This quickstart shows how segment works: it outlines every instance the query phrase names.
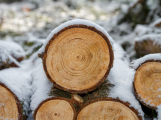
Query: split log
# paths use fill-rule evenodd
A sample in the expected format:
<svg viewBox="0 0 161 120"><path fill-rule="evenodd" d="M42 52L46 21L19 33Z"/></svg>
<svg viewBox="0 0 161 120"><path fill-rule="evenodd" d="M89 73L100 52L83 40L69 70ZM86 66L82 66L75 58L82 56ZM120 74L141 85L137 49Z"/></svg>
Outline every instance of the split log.
<svg viewBox="0 0 161 120"><path fill-rule="evenodd" d="M107 77L110 70L113 64L113 52L112 47L110 41L111 37L107 35L107 34L103 28L99 26L94 23L84 20L72 20L70 21L65 23L56 28L50 36L49 34L49 41L45 48L43 59L43 66L46 74L49 80L53 83L54 83L57 88L70 92L75 93L86 93L93 90L99 86L105 79Z"/></svg>
<svg viewBox="0 0 161 120"><path fill-rule="evenodd" d="M142 63L140 67L136 70L134 82L134 88L135 94L139 101L146 106L152 109L156 110L156 107L161 104L161 97L160 99L161 93L161 75L161 60L157 61L153 60L147 60L146 62Z"/></svg>
<svg viewBox="0 0 161 120"><path fill-rule="evenodd" d="M18 120L22 120L23 116L22 112L21 105L16 95L8 88L4 85L5 84L0 83L0 119L6 120L7 119Z"/></svg>
<svg viewBox="0 0 161 120"><path fill-rule="evenodd" d="M127 103L121 101L117 99L107 98L101 98L103 99L98 99L86 104L78 111L77 120L92 120L90 119L99 120L107 120L107 119L111 120L116 119L121 120L119 119L136 120L142 120L142 117L138 115L138 112L134 109Z"/></svg>
<svg viewBox="0 0 161 120"><path fill-rule="evenodd" d="M161 38L161 34L147 34L149 35L144 35L140 37L135 39L135 49L138 56L141 57L148 54L157 53L161 53L161 44L160 42Z"/></svg>
<svg viewBox="0 0 161 120"><path fill-rule="evenodd" d="M23 60L25 56L24 53L24 51L21 46L14 42L2 41L0 41L0 70L11 67L19 67L19 62Z"/></svg>

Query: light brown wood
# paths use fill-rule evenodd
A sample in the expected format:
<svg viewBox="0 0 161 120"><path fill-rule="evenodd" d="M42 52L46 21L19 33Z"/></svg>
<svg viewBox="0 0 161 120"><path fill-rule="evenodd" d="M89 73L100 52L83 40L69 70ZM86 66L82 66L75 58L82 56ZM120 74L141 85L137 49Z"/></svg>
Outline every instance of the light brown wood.
<svg viewBox="0 0 161 120"><path fill-rule="evenodd" d="M16 96L12 93L11 92L7 87L2 84L0 84L0 120L22 120L21 115L22 117L22 114L19 107L19 101L17 101L18 99L14 97Z"/></svg>
<svg viewBox="0 0 161 120"><path fill-rule="evenodd" d="M97 102L97 100L89 104L85 105L85 107L81 107L83 108L78 112L77 119L78 120L137 120L141 119L141 118L137 116L137 115L131 108L120 102L116 100L112 100L106 99L104 100L98 100Z"/></svg>
<svg viewBox="0 0 161 120"><path fill-rule="evenodd" d="M74 120L75 118L75 111L72 105L69 100L68 100L64 98L50 98L46 100L41 103L35 112L34 115L35 120Z"/></svg>
<svg viewBox="0 0 161 120"><path fill-rule="evenodd" d="M137 97L140 101L141 102L148 107L153 108L151 109L156 109L157 106L161 104L161 63L159 62L148 62L143 64L137 69L137 70L135 74L134 85L135 93Z"/></svg>
<svg viewBox="0 0 161 120"><path fill-rule="evenodd" d="M113 52L110 44L109 41L107 43L108 38L106 36L106 40L102 35L102 34L92 30L93 28L89 29L85 27L86 28L76 27L72 26L71 29L67 28L63 31L60 32L55 38L55 35L48 44L45 49L45 51L43 59L44 69L47 75L51 82L52 82L59 88L70 92L77 93L84 93L90 91L94 89L98 86L104 81L108 74L113 62Z"/></svg>

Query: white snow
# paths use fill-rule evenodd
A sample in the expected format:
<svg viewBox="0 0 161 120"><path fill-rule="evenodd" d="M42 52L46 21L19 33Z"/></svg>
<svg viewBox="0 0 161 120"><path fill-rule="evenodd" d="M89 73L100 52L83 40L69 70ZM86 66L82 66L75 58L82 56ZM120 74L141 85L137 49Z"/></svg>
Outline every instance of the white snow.
<svg viewBox="0 0 161 120"><path fill-rule="evenodd" d="M157 105L157 110L156 110L158 114L157 118L159 119L157 120L161 120L161 105L159 105L158 107Z"/></svg>
<svg viewBox="0 0 161 120"><path fill-rule="evenodd" d="M161 53L157 53L153 54L145 55L145 56L133 61L133 63L132 61L130 66L134 68L135 69L136 69L142 64L148 60L161 60Z"/></svg>
<svg viewBox="0 0 161 120"><path fill-rule="evenodd" d="M129 68L128 63L129 60L127 56L126 59L124 56L125 53L122 48L118 44L114 44L114 56L115 56L113 68L111 70L107 79L114 85L113 89L112 87L110 93L110 97L114 98L118 98L123 101L125 102L129 102L133 108L135 108L140 114L143 118L143 114L144 115L140 105L133 92L133 85L134 74L134 70ZM122 59L123 57L124 59Z"/></svg>
<svg viewBox="0 0 161 120"><path fill-rule="evenodd" d="M144 35L140 37L135 38L134 40L139 42L151 40L155 42L152 44L156 45L155 44L161 45L161 34L147 34L145 35Z"/></svg>
<svg viewBox="0 0 161 120"><path fill-rule="evenodd" d="M10 41L4 41L0 40L0 64L1 66L2 62L6 62L8 61L9 63L13 62L19 66L19 64L16 60L16 58L19 59L17 58L25 57L25 53L21 46L18 44L14 42Z"/></svg>
<svg viewBox="0 0 161 120"><path fill-rule="evenodd" d="M93 27L100 31L105 35L106 35L109 40L110 40L111 46L113 46L114 41L109 35L104 28L103 28L97 24L93 22L87 20L81 19L75 19L68 21L64 23L63 23L57 27L53 30L51 32L47 38L43 45L39 50L40 55L43 51L44 53L45 47L49 41L54 35L55 34L62 30L62 29L71 25L77 25L77 26L81 25L85 25Z"/></svg>
<svg viewBox="0 0 161 120"><path fill-rule="evenodd" d="M154 26L158 24L161 23L161 18L158 19L150 25L152 26L150 27L156 27Z"/></svg>
<svg viewBox="0 0 161 120"><path fill-rule="evenodd" d="M48 94L49 94L50 90L53 85L48 79L45 74L44 69L43 71L42 60L40 58L36 60L35 63L35 68L32 72L33 83L32 84L32 89L33 93L31 99L31 106L30 106L32 111L34 112L34 111L42 101L50 97Z"/></svg>

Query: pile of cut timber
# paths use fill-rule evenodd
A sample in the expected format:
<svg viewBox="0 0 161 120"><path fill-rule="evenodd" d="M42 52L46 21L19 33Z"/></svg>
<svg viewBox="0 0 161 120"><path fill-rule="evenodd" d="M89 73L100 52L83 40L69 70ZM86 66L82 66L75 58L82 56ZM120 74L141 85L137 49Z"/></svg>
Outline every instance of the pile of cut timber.
<svg viewBox="0 0 161 120"><path fill-rule="evenodd" d="M126 101L121 100L118 98L112 97L111 89L115 86L109 82L107 78L111 69L113 65L113 57L114 59L112 44L113 46L113 40L106 32L103 28L92 22L85 20L75 19L62 24L58 27L53 30L42 47L39 51L39 57L42 57L43 65L40 59L35 61L36 66L32 76L34 80L32 86L34 93L31 99L31 108L34 114L34 120L88 120L93 119L98 120L117 119L121 119L142 120L141 113L142 112L138 106L140 104L132 98L132 102L136 104L133 105ZM111 75L109 79L116 76ZM116 78L122 80L122 78ZM128 91L132 93L132 90ZM138 108L137 110L134 108Z"/></svg>

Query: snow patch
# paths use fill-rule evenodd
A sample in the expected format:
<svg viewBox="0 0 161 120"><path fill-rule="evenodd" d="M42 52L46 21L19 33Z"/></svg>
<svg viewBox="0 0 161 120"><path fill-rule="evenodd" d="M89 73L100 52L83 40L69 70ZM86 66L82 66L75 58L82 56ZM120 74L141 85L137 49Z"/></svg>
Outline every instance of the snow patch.
<svg viewBox="0 0 161 120"><path fill-rule="evenodd" d="M113 46L114 41L109 35L106 31L105 29L93 22L87 20L81 19L75 19L68 21L64 23L63 23L57 27L53 30L51 32L47 38L43 45L39 50L40 55L43 51L44 53L45 48L47 44L54 35L55 34L62 30L63 28L73 25L79 25L77 26L81 25L85 25L88 26L93 27L100 31L105 35L106 35L109 40L110 40L111 46Z"/></svg>
<svg viewBox="0 0 161 120"><path fill-rule="evenodd" d="M48 79L46 76L45 72L44 72L42 64L42 60L40 58L35 61L35 66L36 66L32 73L33 82L32 84L32 88L33 94L31 98L31 106L30 106L32 111L34 112L34 111L42 101L50 97L48 94L49 94L50 90L53 85Z"/></svg>
<svg viewBox="0 0 161 120"><path fill-rule="evenodd" d="M129 60L126 58L127 60L123 60L122 58L125 55L121 53L125 53L124 51L120 49L122 47L117 44L114 44L114 54L115 56L113 68L111 70L109 75L107 79L113 84L114 84L114 87L111 88L110 93L110 97L114 98L118 98L123 101L125 102L129 102L133 108L134 107L139 112L142 117L144 115L140 105L138 101L135 97L133 90L133 84L134 74L134 70L129 68L128 63ZM120 56L122 55L122 57Z"/></svg>
<svg viewBox="0 0 161 120"><path fill-rule="evenodd" d="M156 45L155 44L161 45L161 34L146 34L148 35L144 35L140 37L135 38L134 40L138 42L146 41L151 40L155 42L152 44Z"/></svg>
<svg viewBox="0 0 161 120"><path fill-rule="evenodd" d="M132 61L130 66L134 68L135 69L136 69L142 64L148 60L161 60L161 53L157 53L153 54L145 55L145 56L133 61L133 63Z"/></svg>
<svg viewBox="0 0 161 120"><path fill-rule="evenodd" d="M159 105L158 107L157 105L157 110L156 110L158 114L158 120L161 120L161 105Z"/></svg>

